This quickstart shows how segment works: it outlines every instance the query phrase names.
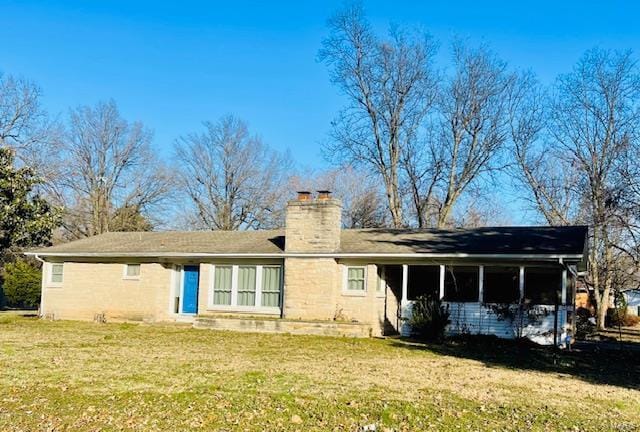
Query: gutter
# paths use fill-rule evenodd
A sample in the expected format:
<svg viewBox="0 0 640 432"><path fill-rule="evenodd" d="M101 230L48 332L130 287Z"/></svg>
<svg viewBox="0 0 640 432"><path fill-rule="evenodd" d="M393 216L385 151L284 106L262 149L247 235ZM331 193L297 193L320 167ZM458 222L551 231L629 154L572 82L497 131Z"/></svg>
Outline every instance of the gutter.
<svg viewBox="0 0 640 432"><path fill-rule="evenodd" d="M39 311L39 317L42 318L44 317L44 278L41 279L43 279L41 283L41 295ZM25 255L30 255L32 256L38 261L42 264L42 269L43 271L46 264L46 262L36 253L25 253Z"/></svg>
<svg viewBox="0 0 640 432"><path fill-rule="evenodd" d="M102 258L100 257L117 258L137 257L142 258L441 258L512 259L542 259L557 260L561 263L565 260L579 260L583 259L583 254L496 254L438 253L314 253L200 253L165 252L158 253L148 252L93 252L81 253L59 252L40 253L34 252L24 252L25 255L34 256L41 260L38 256L50 257Z"/></svg>

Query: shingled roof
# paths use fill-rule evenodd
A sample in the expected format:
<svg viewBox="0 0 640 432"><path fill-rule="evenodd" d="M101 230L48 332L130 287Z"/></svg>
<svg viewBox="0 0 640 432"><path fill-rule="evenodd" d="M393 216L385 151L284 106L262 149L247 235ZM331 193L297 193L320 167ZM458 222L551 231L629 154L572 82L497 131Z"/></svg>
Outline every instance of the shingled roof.
<svg viewBox="0 0 640 432"><path fill-rule="evenodd" d="M490 227L471 229L437 230L361 229L342 230L341 247L335 254L374 254L379 255L418 254L519 255L582 255L585 247L587 228L583 226L564 227ZM205 254L242 255L284 255L284 230L263 230L259 231L202 231L180 232L113 232L37 250L31 252L39 255L96 256L136 256Z"/></svg>

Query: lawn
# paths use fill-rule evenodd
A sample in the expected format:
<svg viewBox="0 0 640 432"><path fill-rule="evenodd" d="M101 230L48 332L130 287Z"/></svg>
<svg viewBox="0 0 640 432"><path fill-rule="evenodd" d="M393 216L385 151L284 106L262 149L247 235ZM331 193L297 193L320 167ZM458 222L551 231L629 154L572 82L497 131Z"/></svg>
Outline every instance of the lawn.
<svg viewBox="0 0 640 432"><path fill-rule="evenodd" d="M640 430L640 355L628 353L597 354L559 353L487 340L428 346L396 340L358 339L233 333L194 329L184 326L48 322L0 315L0 431L196 430L293 430L355 430L374 423L378 431L427 430Z"/></svg>

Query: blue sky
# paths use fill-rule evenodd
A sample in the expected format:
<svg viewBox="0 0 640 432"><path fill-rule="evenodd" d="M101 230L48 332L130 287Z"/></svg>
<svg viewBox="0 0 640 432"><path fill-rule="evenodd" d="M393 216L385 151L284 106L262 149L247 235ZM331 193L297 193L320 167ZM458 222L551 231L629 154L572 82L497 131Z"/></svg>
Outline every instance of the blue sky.
<svg viewBox="0 0 640 432"><path fill-rule="evenodd" d="M214 120L226 113L233 113L244 119L272 148L289 149L299 164L321 166L320 144L327 136L331 120L343 103L341 96L329 82L326 68L315 60L323 37L327 17L341 5L341 1L307 2L212 2L183 0L164 3L160 1L0 1L0 71L30 78L43 87L45 107L52 113L64 115L69 107L114 98L127 119L142 121L156 132L154 144L166 156L177 135L197 130L203 120ZM594 46L638 50L640 46L640 4L630 1L538 1L534 2L424 1L363 1L372 22L382 30L391 22L424 28L442 42L440 60L446 63L448 42L456 35L474 42L486 41L513 67L533 69L545 83L552 81L557 74L568 71L583 51Z"/></svg>

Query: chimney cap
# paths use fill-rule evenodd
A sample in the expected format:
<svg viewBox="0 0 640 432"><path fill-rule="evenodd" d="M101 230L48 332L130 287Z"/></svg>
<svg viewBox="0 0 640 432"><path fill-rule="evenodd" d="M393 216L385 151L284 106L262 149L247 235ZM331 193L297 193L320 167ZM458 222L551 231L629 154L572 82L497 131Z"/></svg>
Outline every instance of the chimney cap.
<svg viewBox="0 0 640 432"><path fill-rule="evenodd" d="M329 190L317 190L318 195L318 199L323 200L328 200L331 196L331 191Z"/></svg>
<svg viewBox="0 0 640 432"><path fill-rule="evenodd" d="M306 191L302 190L304 191L297 191L298 199L300 201L305 201L310 200L311 196L311 192L310 191Z"/></svg>

